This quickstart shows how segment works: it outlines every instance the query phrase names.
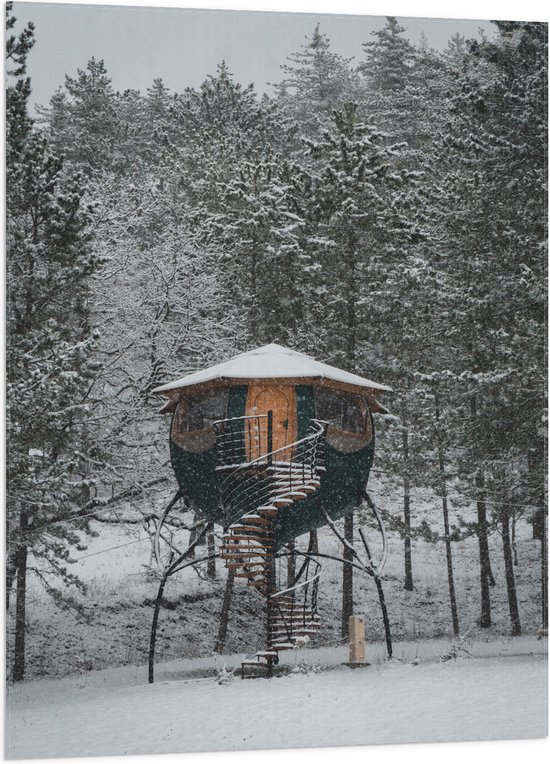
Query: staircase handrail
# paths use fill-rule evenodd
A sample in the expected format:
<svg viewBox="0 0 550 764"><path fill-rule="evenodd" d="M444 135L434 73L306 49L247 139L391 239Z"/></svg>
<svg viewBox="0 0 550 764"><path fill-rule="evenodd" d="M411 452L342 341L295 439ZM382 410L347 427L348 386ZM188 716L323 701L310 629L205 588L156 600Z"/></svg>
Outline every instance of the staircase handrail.
<svg viewBox="0 0 550 764"><path fill-rule="evenodd" d="M253 465L261 463L269 457L281 452L293 449L302 444L319 438L326 432L329 422L312 418L310 421L310 427L317 425L319 429L312 433L307 434L305 437L267 453L247 462L237 465L236 469L244 469ZM214 421L213 426L219 425L233 421L251 419L267 418L267 415L253 415L247 416L235 417Z"/></svg>
<svg viewBox="0 0 550 764"><path fill-rule="evenodd" d="M246 474L255 466L272 466L273 458L276 454L292 450L308 444L314 444L312 453L305 452L303 461L298 462L291 459L283 463L290 465L291 471L294 464L303 473L306 469L312 474L308 477L312 478L317 467L323 465L317 463L317 445L324 434L329 423L313 418L310 422L310 427L313 431L297 441L286 445L248 461L239 463L223 481L220 486L221 492L225 499L224 503L229 504L229 499L238 491L241 495L241 504L253 489L258 492L258 502L265 503L275 498L272 484L266 476L249 475L250 487L246 487L246 481L239 480L239 475ZM228 422L250 419L257 419L266 415L255 415L243 417L234 417L213 422L219 437L224 436L220 426ZM230 517L237 516L237 512L233 511Z"/></svg>
<svg viewBox="0 0 550 764"><path fill-rule="evenodd" d="M311 557L308 557L309 561L313 563L317 569L316 573L310 578L302 582L295 582L292 586L282 590L278 591L270 596L273 600L280 596L304 587L314 582L320 578L321 572L321 567L322 567L318 561Z"/></svg>

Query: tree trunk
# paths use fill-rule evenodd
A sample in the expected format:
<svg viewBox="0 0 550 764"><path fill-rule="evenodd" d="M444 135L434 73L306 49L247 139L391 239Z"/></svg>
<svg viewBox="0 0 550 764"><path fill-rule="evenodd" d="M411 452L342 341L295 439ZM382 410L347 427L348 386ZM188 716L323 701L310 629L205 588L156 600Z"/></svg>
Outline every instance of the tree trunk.
<svg viewBox="0 0 550 764"><path fill-rule="evenodd" d="M405 470L404 475L404 522L405 528L404 551L404 570L405 574L404 581L404 589L408 591L413 591L414 587L413 583L412 564L411 535L410 495L410 481L407 473L409 457L408 429L404 428L402 432L403 460Z"/></svg>
<svg viewBox="0 0 550 764"><path fill-rule="evenodd" d="M289 555L287 561L287 588L293 587L296 573L296 562L295 543L296 542L292 541L288 543Z"/></svg>
<svg viewBox="0 0 550 764"><path fill-rule="evenodd" d="M228 573L224 593L219 625L218 635L214 650L216 653L221 654L225 647L230 610L234 583L235 573L234 569L230 569Z"/></svg>
<svg viewBox="0 0 550 764"><path fill-rule="evenodd" d="M20 543L17 553L17 572L16 595L15 630L13 674L13 681L15 682L24 680L25 670L26 605L26 589L27 569L28 547L26 543ZM22 511L20 517L20 529L22 533L22 538L24 539L29 527L28 518L26 512Z"/></svg>
<svg viewBox="0 0 550 764"><path fill-rule="evenodd" d="M161 579L154 608L153 618L150 636L148 672L148 680L151 685L154 681L154 663L155 655L156 637L160 610L162 602L164 589L168 578L166 573Z"/></svg>
<svg viewBox="0 0 550 764"><path fill-rule="evenodd" d="M311 554L316 554L319 552L318 541L318 537L317 530L311 530L309 540L309 545L308 549Z"/></svg>
<svg viewBox="0 0 550 764"><path fill-rule="evenodd" d="M545 487L545 477L547 473L547 463L545 443L542 438L537 438L536 445L528 455L530 494L531 501L537 508L533 521L533 539L539 539L541 546L541 627L548 630L548 570L547 547L547 507Z"/></svg>
<svg viewBox="0 0 550 764"><path fill-rule="evenodd" d="M478 490L477 501L477 516L480 569L481 611L479 623L482 628L487 628L491 626L491 608L489 584L490 578L490 571L488 539L487 534L487 521L485 495L483 490L485 486L485 480L482 472L478 472L476 476L476 486Z"/></svg>
<svg viewBox="0 0 550 764"><path fill-rule="evenodd" d="M391 659L393 655L393 651L391 633L390 623L386 605L382 582L380 576L374 574L374 578L379 598L382 614L384 627L388 658ZM369 546L362 528L359 528L359 533L362 539L366 552L369 563L372 565L373 562ZM367 502L371 503L369 498L367 496Z"/></svg>
<svg viewBox="0 0 550 764"><path fill-rule="evenodd" d="M208 557L213 558L208 560L207 565L207 576L211 579L216 579L216 560L213 556L216 554L216 550L214 528L214 524L210 523L207 538L207 551Z"/></svg>
<svg viewBox="0 0 550 764"><path fill-rule="evenodd" d="M445 543L448 583L450 602L453 630L454 636L459 636L460 632L454 579L452 552L450 533L448 507L448 501L445 488L445 492L442 498L442 506L444 522Z"/></svg>
<svg viewBox="0 0 550 764"><path fill-rule="evenodd" d="M502 538L505 567L505 574L508 600L511 623L511 632L512 636L517 636L521 635L521 626L517 598L513 565L512 544L511 546L509 516L508 512L504 507L501 511Z"/></svg>
<svg viewBox="0 0 550 764"><path fill-rule="evenodd" d="M542 617L541 625L543 629L548 629L548 572L547 549L547 530L546 513L543 513L543 531L541 541L541 575Z"/></svg>
<svg viewBox="0 0 550 764"><path fill-rule="evenodd" d="M195 529L190 532L188 544L190 548L194 543L197 537L198 533L196 529ZM194 512L193 517L193 526L200 522L201 518L197 512ZM189 554L190 558L195 558L195 548L193 548Z"/></svg>
<svg viewBox="0 0 550 764"><path fill-rule="evenodd" d="M511 541L513 556L513 563L516 568L519 564L518 559L516 539L516 517L517 516L513 515L511 525Z"/></svg>
<svg viewBox="0 0 550 764"><path fill-rule="evenodd" d="M442 509L444 524L445 545L446 553L447 573L453 631L455 636L459 636L460 631L459 624L454 578L449 518L448 505L448 499L445 476L445 459L444 448L441 439L438 437L438 455L440 484L442 496ZM440 411L436 396L436 419L439 425L440 419Z"/></svg>
<svg viewBox="0 0 550 764"><path fill-rule="evenodd" d="M17 571L17 552L10 554L6 563L6 611L9 611L11 591L15 582Z"/></svg>
<svg viewBox="0 0 550 764"><path fill-rule="evenodd" d="M343 639L349 638L349 618L353 613L353 566L343 563L342 591L342 612L341 635ZM344 538L348 543L353 544L354 528L353 512L351 512L344 517ZM344 546L343 551L343 558L347 561L353 561L353 556L351 550Z"/></svg>

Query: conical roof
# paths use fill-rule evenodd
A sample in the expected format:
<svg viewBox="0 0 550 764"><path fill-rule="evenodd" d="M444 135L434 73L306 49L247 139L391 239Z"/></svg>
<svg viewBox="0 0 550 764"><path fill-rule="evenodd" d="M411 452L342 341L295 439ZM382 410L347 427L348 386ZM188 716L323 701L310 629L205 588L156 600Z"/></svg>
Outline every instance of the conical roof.
<svg viewBox="0 0 550 764"><path fill-rule="evenodd" d="M363 388L355 392L378 391L391 391L390 387L375 382L357 375L317 361L310 356L277 344L269 344L235 356L227 361L188 375L156 388L153 392L165 394L184 388L201 385L212 381L241 382L245 380L282 380L286 379L324 382L328 387L332 383L339 387Z"/></svg>

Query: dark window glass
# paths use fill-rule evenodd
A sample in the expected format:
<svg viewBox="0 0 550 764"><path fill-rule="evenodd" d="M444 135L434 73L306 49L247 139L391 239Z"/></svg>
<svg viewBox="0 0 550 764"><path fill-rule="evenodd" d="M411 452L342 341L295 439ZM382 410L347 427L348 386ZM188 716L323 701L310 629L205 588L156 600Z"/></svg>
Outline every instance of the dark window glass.
<svg viewBox="0 0 550 764"><path fill-rule="evenodd" d="M353 433L363 433L365 428L365 417L360 398L349 394L331 390L321 389L317 389L315 393L316 411L316 417L321 420L329 422L334 428Z"/></svg>
<svg viewBox="0 0 550 764"><path fill-rule="evenodd" d="M208 393L200 397L182 398L178 407L180 416L177 419L177 429L181 432L192 431L206 429L212 429L214 421L226 418L227 400L228 396L226 391L217 391Z"/></svg>

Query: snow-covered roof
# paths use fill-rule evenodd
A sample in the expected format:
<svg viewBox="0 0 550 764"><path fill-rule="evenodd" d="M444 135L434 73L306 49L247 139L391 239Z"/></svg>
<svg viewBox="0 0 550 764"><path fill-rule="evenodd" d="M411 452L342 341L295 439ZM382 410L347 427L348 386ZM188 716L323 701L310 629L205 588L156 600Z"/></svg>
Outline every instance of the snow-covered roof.
<svg viewBox="0 0 550 764"><path fill-rule="evenodd" d="M191 374L156 388L153 392L166 394L174 390L218 380L221 381L261 379L284 379L288 378L325 380L378 391L391 391L390 387L377 383L357 375L317 361L304 353L298 352L277 344L269 344L253 350L240 354L225 362Z"/></svg>

